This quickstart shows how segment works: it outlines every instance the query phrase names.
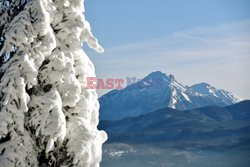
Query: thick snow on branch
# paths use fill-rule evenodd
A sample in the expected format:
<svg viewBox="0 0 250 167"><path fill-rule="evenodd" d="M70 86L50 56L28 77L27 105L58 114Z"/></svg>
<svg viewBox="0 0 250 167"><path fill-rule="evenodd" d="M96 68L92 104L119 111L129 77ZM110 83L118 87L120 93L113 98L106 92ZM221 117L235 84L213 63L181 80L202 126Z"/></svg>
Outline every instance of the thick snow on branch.
<svg viewBox="0 0 250 167"><path fill-rule="evenodd" d="M99 121L99 105L95 90L87 89L86 77L95 77L95 71L94 66L91 61L82 49L83 42L87 42L87 44L98 52L103 52L103 48L99 45L98 41L91 32L90 24L86 20L83 14L84 10L83 0L34 0L27 3L22 11L21 11L8 23L3 32L5 41L0 49L0 56L7 53L15 54L2 67L3 74L1 78L0 89L0 166L19 166L23 167L30 166L69 166L98 167L101 160L102 145L107 139L106 133L97 129ZM6 13L1 13L1 17L6 16Z"/></svg>

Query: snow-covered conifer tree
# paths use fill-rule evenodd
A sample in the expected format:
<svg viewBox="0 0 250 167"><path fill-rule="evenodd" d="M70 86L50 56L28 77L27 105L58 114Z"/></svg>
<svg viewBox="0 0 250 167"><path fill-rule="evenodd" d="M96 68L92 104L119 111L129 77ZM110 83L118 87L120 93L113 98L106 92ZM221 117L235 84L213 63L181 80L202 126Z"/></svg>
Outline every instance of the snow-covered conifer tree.
<svg viewBox="0 0 250 167"><path fill-rule="evenodd" d="M94 66L88 57L82 49L82 42L87 42L89 46L99 52L103 51L96 38L94 38L91 32L89 23L85 19L84 14L84 6L82 0L0 0L0 54L1 58L0 67L0 167L7 167L66 166L89 167L98 167L101 160L101 148L103 143L107 138L106 133L97 129L99 104L95 90L87 89L86 77L94 77L95 73Z"/></svg>

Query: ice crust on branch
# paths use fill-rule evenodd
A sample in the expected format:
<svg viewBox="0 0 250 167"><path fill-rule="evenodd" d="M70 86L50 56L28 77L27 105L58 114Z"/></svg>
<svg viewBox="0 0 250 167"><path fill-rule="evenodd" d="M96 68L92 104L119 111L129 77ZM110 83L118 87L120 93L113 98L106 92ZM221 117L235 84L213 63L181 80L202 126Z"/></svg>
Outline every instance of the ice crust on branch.
<svg viewBox="0 0 250 167"><path fill-rule="evenodd" d="M95 90L87 89L86 77L95 77L95 71L94 66L91 61L82 49L82 43L86 41L90 48L94 49L98 52L103 52L103 48L99 44L96 38L92 35L90 25L86 20L83 14L84 10L83 0L29 0L20 12L13 17L8 17L6 13L0 13L2 32L4 40L0 49L0 55L9 54L13 55L1 68L2 74L0 86L0 166L7 167L18 166L22 167L31 166L71 166L98 167L101 160L102 149L102 145L107 139L106 133L97 129L99 118L99 105ZM9 6L21 5L18 0ZM3 9L3 2L1 2L0 8ZM4 24L3 20L11 22Z"/></svg>

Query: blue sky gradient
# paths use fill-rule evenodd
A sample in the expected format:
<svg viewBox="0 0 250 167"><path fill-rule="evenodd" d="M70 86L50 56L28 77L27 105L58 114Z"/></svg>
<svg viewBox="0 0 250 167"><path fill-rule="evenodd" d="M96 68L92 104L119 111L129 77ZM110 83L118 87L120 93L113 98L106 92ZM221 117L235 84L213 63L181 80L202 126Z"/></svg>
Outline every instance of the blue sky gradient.
<svg viewBox="0 0 250 167"><path fill-rule="evenodd" d="M189 85L200 82L207 82L219 88L223 88L233 92L241 97L250 99L250 80L248 74L250 63L250 1L246 0L184 0L102 0L86 0L85 5L87 18L91 23L93 32L105 49L105 54L99 55L88 49L87 51L96 66L96 72L98 77L106 78L113 77L125 78L127 76L134 76L141 78L153 71L160 70L168 74L173 73L180 82ZM100 95L107 91L99 91Z"/></svg>

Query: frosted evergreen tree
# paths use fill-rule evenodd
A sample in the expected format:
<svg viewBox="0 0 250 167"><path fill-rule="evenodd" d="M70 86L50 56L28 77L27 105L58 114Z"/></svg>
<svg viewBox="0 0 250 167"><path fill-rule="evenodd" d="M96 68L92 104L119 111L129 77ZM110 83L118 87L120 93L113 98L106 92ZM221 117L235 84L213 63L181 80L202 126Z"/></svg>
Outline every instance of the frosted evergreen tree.
<svg viewBox="0 0 250 167"><path fill-rule="evenodd" d="M65 166L90 167L98 167L101 160L102 146L103 142L107 139L106 133L97 129L99 112L99 105L95 90L87 89L86 77L95 77L95 72L93 64L82 49L83 42L87 42L89 46L99 52L103 51L96 38L92 35L89 23L85 19L84 14L84 6L82 0L0 0L0 54L1 58L0 65L0 167L7 167Z"/></svg>

